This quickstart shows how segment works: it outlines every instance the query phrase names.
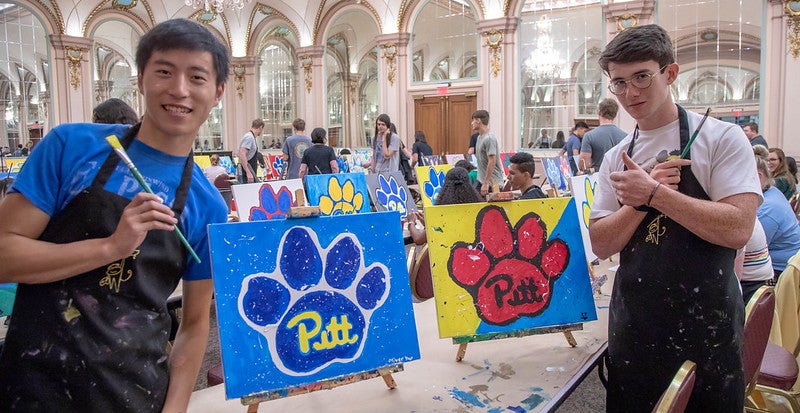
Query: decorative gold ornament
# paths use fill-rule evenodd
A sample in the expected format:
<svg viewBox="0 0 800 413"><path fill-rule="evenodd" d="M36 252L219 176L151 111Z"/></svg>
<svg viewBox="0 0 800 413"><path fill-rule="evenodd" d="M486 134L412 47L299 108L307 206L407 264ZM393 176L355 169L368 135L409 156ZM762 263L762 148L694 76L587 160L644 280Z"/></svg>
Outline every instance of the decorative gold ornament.
<svg viewBox="0 0 800 413"><path fill-rule="evenodd" d="M387 79L392 86L395 82L396 74L396 62L397 48L395 44L388 44L383 46L383 55L387 62Z"/></svg>
<svg viewBox="0 0 800 413"><path fill-rule="evenodd" d="M112 8L119 10L123 10L123 11L132 9L133 8L137 5L137 0L112 0Z"/></svg>
<svg viewBox="0 0 800 413"><path fill-rule="evenodd" d="M305 76L305 81L307 93L310 93L312 89L312 66L313 60L311 56L301 56L300 59L301 67L303 68Z"/></svg>
<svg viewBox="0 0 800 413"><path fill-rule="evenodd" d="M70 84L76 91L80 85L81 71L81 62L83 55L83 49L76 47L69 46L65 46L66 54L68 61Z"/></svg>
<svg viewBox="0 0 800 413"><path fill-rule="evenodd" d="M243 97L245 86L245 75L246 71L244 66L240 64L233 64L233 71L235 78L235 85L238 96L241 100Z"/></svg>
<svg viewBox="0 0 800 413"><path fill-rule="evenodd" d="M800 56L800 0L785 0L785 9L788 20L788 32L787 30L789 45L789 51L795 60Z"/></svg>
<svg viewBox="0 0 800 413"><path fill-rule="evenodd" d="M497 77L501 69L502 65L500 55L500 47L503 37L503 33L495 28L483 34L486 36L487 46L489 47L490 57L490 64L492 75L493 77Z"/></svg>
<svg viewBox="0 0 800 413"><path fill-rule="evenodd" d="M617 26L618 31L623 31L629 28L634 27L638 25L638 20L636 16L629 14L625 14L616 18Z"/></svg>

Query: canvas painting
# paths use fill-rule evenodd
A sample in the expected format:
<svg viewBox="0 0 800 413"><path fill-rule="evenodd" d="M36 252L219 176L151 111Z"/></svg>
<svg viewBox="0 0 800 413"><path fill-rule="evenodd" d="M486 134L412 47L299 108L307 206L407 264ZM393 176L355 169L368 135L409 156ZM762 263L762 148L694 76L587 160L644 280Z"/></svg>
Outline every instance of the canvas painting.
<svg viewBox="0 0 800 413"><path fill-rule="evenodd" d="M349 155L341 155L346 160L348 164L348 168L349 172L354 173L367 173L367 169L363 165L369 162L371 158L371 152L361 150L357 150Z"/></svg>
<svg viewBox="0 0 800 413"><path fill-rule="evenodd" d="M216 224L209 227L213 275L226 397L235 398L272 391L280 391L416 360L420 357L402 235L397 211L342 216Z"/></svg>
<svg viewBox="0 0 800 413"><path fill-rule="evenodd" d="M565 157L547 157L541 159L544 166L547 179L551 186L559 191L569 191L569 182L572 175L570 167Z"/></svg>
<svg viewBox="0 0 800 413"><path fill-rule="evenodd" d="M283 170L286 163L283 158L283 154L277 154L269 153L265 158L267 165L265 172L265 179L270 180L275 180L280 179L283 173Z"/></svg>
<svg viewBox="0 0 800 413"><path fill-rule="evenodd" d="M598 258L592 251L589 233L589 217L597 184L597 174L590 175L582 175L571 177L573 192L573 196L575 200L576 211L578 215L580 228L587 260L589 262L596 260Z"/></svg>
<svg viewBox="0 0 800 413"><path fill-rule="evenodd" d="M370 174L366 175L367 184L371 200L377 211L399 211L402 220L405 221L406 216L409 211L416 211L416 204L408 189L402 173L403 172L397 171L390 174Z"/></svg>
<svg viewBox="0 0 800 413"><path fill-rule="evenodd" d="M463 154L446 154L445 156L447 164L454 165L460 160L464 160L465 158Z"/></svg>
<svg viewBox="0 0 800 413"><path fill-rule="evenodd" d="M505 176L508 176L509 172L508 168L511 162L510 163L510 159L515 153L513 152L510 152L506 153L501 153L500 155L501 165L503 169Z"/></svg>
<svg viewBox="0 0 800 413"><path fill-rule="evenodd" d="M235 185L231 187L234 199L236 203L240 222L256 221L276 219L285 219L290 208L296 205L296 190L303 190L302 179L292 179L290 180L280 180L268 182Z"/></svg>
<svg viewBox="0 0 800 413"><path fill-rule="evenodd" d="M422 199L423 207L433 206L444 182L445 176L448 171L453 168L453 165L443 164L444 165L426 166L416 166L416 173Z"/></svg>
<svg viewBox="0 0 800 413"><path fill-rule="evenodd" d="M306 176L305 186L309 205L319 206L323 215L332 215L351 214L371 211L370 203L365 175L361 173L350 173L346 174L322 174Z"/></svg>
<svg viewBox="0 0 800 413"><path fill-rule="evenodd" d="M425 155L422 157L424 161L424 165L428 166L439 165L443 164L441 155Z"/></svg>
<svg viewBox="0 0 800 413"><path fill-rule="evenodd" d="M554 198L491 203L482 203L425 207L425 217L440 338L455 337L507 332L590 321L597 318L574 198Z"/></svg>
<svg viewBox="0 0 800 413"><path fill-rule="evenodd" d="M194 155L193 158L194 162L199 166L202 171L211 165L210 161L210 157L207 155Z"/></svg>
<svg viewBox="0 0 800 413"><path fill-rule="evenodd" d="M231 156L223 155L224 156L220 156L220 161L219 165L226 169L226 172L230 175L232 175L236 173L236 166Z"/></svg>

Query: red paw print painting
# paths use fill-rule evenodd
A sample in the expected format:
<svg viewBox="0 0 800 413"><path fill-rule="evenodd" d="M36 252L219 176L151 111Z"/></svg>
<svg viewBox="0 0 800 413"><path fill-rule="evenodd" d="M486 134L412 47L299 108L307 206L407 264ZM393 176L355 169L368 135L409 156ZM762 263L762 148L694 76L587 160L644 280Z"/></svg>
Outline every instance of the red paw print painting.
<svg viewBox="0 0 800 413"><path fill-rule="evenodd" d="M571 198L517 201L493 204L476 204L428 207L425 211L439 326L441 338L511 331L589 321L596 319L588 272L577 214Z"/></svg>

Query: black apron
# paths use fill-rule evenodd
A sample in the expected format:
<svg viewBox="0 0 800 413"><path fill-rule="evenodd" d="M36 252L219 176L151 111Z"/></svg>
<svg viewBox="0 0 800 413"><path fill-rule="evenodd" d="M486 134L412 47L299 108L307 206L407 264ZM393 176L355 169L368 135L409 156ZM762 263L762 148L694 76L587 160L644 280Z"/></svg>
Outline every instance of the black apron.
<svg viewBox="0 0 800 413"><path fill-rule="evenodd" d="M160 412L165 400L169 379L165 348L170 330L170 319L165 301L176 287L183 273L187 252L173 231L149 231L142 244L130 257L61 281L39 285L19 284L8 336L0 360L0 411L87 412ZM77 195L62 211L54 216L39 239L50 242L63 243L110 236L116 228L124 208L130 203L129 199L104 190L105 184L119 162L119 156L112 151L90 186ZM172 208L178 218L183 209L191 182L193 163L189 155ZM126 148L138 131L138 127L132 127L121 142Z"/></svg>
<svg viewBox="0 0 800 413"><path fill-rule="evenodd" d="M697 364L697 378L686 412L743 412L744 384L741 355L743 340L744 308L737 280L733 270L735 250L713 244L703 240L655 209L651 209L620 254L620 266L615 276L609 316L607 412L650 412L683 362L689 359ZM710 199L688 166L681 169L680 192L698 199ZM681 151L689 139L688 119L685 111L679 105ZM628 150L630 156L633 152L634 138Z"/></svg>

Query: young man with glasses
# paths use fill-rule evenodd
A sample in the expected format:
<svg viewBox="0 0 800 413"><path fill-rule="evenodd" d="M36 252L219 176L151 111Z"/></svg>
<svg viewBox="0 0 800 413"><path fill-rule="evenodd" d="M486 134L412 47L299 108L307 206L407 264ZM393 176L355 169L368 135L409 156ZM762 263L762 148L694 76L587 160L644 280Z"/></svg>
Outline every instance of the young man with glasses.
<svg viewBox="0 0 800 413"><path fill-rule="evenodd" d="M609 319L607 412L651 411L679 367L687 359L698 363L697 378L687 411L718 412L743 411L744 387L741 354L743 339L744 307L734 268L735 251L743 247L753 232L756 209L762 198L751 147L741 128L709 117L701 129L702 117L674 104L670 88L680 71L668 33L656 24L626 29L610 42L598 61L609 78L609 91L616 95L622 107L638 122L634 132L607 153L601 166L590 221L590 236L595 254L602 259L620 252L620 266L615 276ZM690 147L690 133L698 131ZM678 153L686 156L668 158Z"/></svg>

